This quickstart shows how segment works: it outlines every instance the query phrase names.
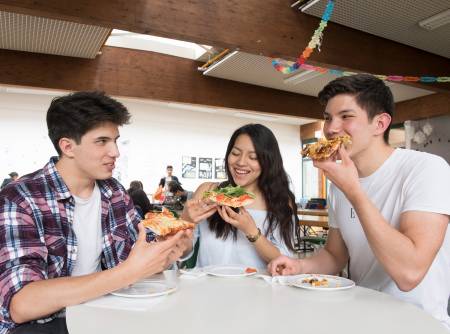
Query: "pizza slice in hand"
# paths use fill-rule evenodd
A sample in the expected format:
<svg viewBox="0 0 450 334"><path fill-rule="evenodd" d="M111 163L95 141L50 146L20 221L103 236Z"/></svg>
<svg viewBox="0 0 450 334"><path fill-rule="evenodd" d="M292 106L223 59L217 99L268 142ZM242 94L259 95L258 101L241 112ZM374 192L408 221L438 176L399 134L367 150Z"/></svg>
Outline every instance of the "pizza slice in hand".
<svg viewBox="0 0 450 334"><path fill-rule="evenodd" d="M237 186L231 186L231 185L222 188L218 188L214 190L205 192L202 198L210 200L222 206L229 206L235 208L241 207L250 204L254 201L256 197L253 193L246 191L243 187Z"/></svg>
<svg viewBox="0 0 450 334"><path fill-rule="evenodd" d="M189 229L193 229L196 225L178 218L170 211L165 208L160 212L149 212L145 215L145 219L141 221L145 227L153 231L156 235L161 236L166 236L170 235L175 234L179 231Z"/></svg>
<svg viewBox="0 0 450 334"><path fill-rule="evenodd" d="M341 145L347 146L352 143L350 136L346 135L329 139L321 138L316 142L308 145L303 149L301 153L303 157L309 157L314 160L322 160L328 158L338 151Z"/></svg>

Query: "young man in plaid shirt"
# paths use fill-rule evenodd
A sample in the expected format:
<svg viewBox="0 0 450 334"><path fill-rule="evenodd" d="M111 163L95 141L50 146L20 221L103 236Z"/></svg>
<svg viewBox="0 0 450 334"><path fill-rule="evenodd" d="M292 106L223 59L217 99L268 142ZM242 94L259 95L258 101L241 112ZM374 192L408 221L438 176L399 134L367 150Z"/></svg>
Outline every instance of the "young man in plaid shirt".
<svg viewBox="0 0 450 334"><path fill-rule="evenodd" d="M58 153L58 157L52 157L44 168L23 177L17 182L6 187L0 194L0 333L67 333L63 308L101 296L133 283L142 278L161 271L180 257L192 240L192 232L182 232L161 242L149 243L155 236L147 233L134 209L134 205L121 184L111 177L119 154L117 142L119 135L118 127L129 122L130 114L122 104L99 92L80 92L53 99L47 114L48 134Z"/></svg>

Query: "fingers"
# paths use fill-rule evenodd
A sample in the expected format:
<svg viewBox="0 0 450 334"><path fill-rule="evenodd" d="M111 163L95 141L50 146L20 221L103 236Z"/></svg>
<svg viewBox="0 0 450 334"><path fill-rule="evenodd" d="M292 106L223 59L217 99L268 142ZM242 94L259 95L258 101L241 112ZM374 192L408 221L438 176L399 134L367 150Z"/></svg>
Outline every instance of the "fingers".
<svg viewBox="0 0 450 334"><path fill-rule="evenodd" d="M197 223L203 220L208 218L214 214L217 210L217 207L215 206L204 213L196 217L196 223Z"/></svg>
<svg viewBox="0 0 450 334"><path fill-rule="evenodd" d="M289 271L288 263L290 259L286 256L282 255L273 260L269 263L268 268L269 273L273 276L286 275L290 274Z"/></svg>
<svg viewBox="0 0 450 334"><path fill-rule="evenodd" d="M219 208L219 213L225 222L229 223L233 225L239 224L238 223L238 221L230 216L230 215L234 215L232 216L235 217L238 215L232 209L226 206L223 206Z"/></svg>
<svg viewBox="0 0 450 334"><path fill-rule="evenodd" d="M136 242L146 242L146 229L143 223L140 222L138 225L138 237Z"/></svg>
<svg viewBox="0 0 450 334"><path fill-rule="evenodd" d="M341 145L338 151L340 156L343 163L346 164L350 162L352 162L351 161L350 157L348 153L343 145Z"/></svg>

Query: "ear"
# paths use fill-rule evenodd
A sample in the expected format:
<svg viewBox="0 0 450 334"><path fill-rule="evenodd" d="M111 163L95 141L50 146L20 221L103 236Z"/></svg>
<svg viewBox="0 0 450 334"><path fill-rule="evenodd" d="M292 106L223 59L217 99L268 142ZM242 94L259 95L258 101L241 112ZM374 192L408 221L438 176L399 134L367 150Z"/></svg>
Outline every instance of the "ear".
<svg viewBox="0 0 450 334"><path fill-rule="evenodd" d="M59 140L58 144L60 148L62 155L66 156L70 158L74 157L74 153L73 151L76 146L75 140L64 137Z"/></svg>
<svg viewBox="0 0 450 334"><path fill-rule="evenodd" d="M375 126L375 134L378 135L382 135L386 130L389 126L391 124L392 118L388 113L382 113L375 116L373 121Z"/></svg>

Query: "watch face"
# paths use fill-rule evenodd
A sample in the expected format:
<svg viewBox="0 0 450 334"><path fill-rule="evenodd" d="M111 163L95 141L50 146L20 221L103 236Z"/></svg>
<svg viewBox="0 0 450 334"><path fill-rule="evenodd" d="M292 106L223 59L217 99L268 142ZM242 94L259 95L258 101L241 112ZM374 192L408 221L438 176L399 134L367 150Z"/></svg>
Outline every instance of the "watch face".
<svg viewBox="0 0 450 334"><path fill-rule="evenodd" d="M258 240L261 235L261 231L258 227L258 231L256 235L253 236L249 235L251 236L246 236L247 238L250 242L254 242Z"/></svg>

